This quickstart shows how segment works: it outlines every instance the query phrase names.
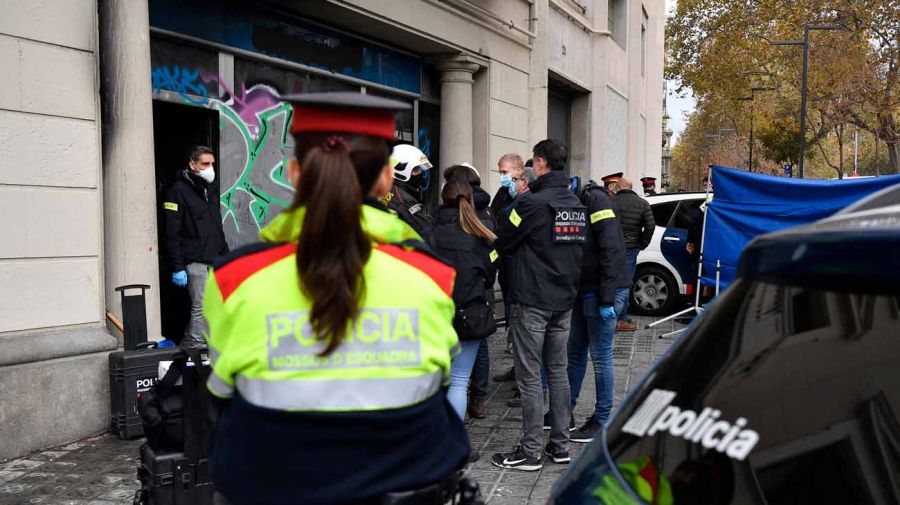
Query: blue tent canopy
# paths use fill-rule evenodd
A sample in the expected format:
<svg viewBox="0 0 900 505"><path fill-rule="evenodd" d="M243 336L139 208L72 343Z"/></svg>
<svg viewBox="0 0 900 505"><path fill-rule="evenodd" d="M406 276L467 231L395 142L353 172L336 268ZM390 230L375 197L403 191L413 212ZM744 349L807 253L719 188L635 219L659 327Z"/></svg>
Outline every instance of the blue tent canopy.
<svg viewBox="0 0 900 505"><path fill-rule="evenodd" d="M717 260L721 262L720 285L724 289L734 280L739 257L745 245L758 235L812 222L829 216L850 204L880 189L900 183L900 175L858 179L826 180L794 179L760 174L712 165L712 179L714 186L714 199L708 206L706 214L706 226L703 245L703 272L701 284L715 286Z"/></svg>

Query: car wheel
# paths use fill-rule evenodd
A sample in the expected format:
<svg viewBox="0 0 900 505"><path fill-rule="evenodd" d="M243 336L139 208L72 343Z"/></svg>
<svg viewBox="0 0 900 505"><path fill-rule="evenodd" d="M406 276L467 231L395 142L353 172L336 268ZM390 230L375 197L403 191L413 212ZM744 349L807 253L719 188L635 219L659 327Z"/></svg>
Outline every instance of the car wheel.
<svg viewBox="0 0 900 505"><path fill-rule="evenodd" d="M637 268L632 289L631 306L634 311L642 314L657 317L672 314L680 297L677 283L672 275L662 267L654 265Z"/></svg>

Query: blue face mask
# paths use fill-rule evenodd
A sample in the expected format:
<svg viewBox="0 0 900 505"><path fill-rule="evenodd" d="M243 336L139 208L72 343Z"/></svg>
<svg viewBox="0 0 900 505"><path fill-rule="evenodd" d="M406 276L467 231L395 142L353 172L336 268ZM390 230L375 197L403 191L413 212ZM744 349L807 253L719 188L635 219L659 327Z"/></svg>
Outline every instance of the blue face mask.
<svg viewBox="0 0 900 505"><path fill-rule="evenodd" d="M500 182L501 186L507 188L508 191L511 197L515 197L517 193L515 185L510 175L506 174L500 174Z"/></svg>

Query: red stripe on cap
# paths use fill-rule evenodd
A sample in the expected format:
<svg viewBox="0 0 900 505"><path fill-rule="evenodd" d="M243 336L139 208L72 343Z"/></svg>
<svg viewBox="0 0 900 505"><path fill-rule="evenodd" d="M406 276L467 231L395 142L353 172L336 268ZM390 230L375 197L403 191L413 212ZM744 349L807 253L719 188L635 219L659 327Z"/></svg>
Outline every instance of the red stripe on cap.
<svg viewBox="0 0 900 505"><path fill-rule="evenodd" d="M215 270L215 277L224 302L247 279L253 274L266 267L278 261L295 253L297 246L294 242L271 248L236 259Z"/></svg>
<svg viewBox="0 0 900 505"><path fill-rule="evenodd" d="M412 250L407 250L395 245L378 245L376 249L404 262L428 275L440 288L448 297L452 297L453 286L455 277L455 270L446 264L431 257L426 254Z"/></svg>
<svg viewBox="0 0 900 505"><path fill-rule="evenodd" d="M346 108L313 107L297 104L293 106L293 118L290 133L294 135L305 132L329 132L362 134L391 140L395 139L395 123L394 112L390 110L380 109Z"/></svg>

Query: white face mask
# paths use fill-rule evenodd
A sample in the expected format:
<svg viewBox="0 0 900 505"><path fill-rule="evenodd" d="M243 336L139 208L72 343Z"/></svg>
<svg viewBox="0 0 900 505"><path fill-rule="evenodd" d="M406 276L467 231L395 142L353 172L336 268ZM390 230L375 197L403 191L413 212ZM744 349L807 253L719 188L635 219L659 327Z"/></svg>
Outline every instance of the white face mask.
<svg viewBox="0 0 900 505"><path fill-rule="evenodd" d="M208 183L212 183L215 178L215 171L212 165L199 171L198 175Z"/></svg>

